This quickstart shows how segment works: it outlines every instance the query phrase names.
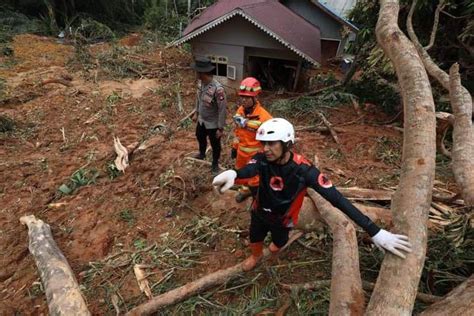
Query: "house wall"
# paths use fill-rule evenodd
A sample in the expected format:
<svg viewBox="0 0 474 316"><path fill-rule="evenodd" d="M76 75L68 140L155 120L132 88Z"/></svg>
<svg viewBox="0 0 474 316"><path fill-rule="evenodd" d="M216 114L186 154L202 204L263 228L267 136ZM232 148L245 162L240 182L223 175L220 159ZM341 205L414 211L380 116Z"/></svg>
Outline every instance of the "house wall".
<svg viewBox="0 0 474 316"><path fill-rule="evenodd" d="M283 0L282 3L294 12L301 16L309 22L314 25L319 27L321 32L321 39L336 39L341 40L341 33L340 35L341 24L321 10L309 1L297 0Z"/></svg>
<svg viewBox="0 0 474 316"><path fill-rule="evenodd" d="M300 57L242 17L236 16L216 27L190 40L192 48L193 55L203 57L211 55L224 56L228 58L228 65L236 66L236 80L231 80L224 77L216 77L220 82L230 87L238 88L240 82L246 74L245 71L245 64L248 55L282 59L297 60L301 60Z"/></svg>
<svg viewBox="0 0 474 316"><path fill-rule="evenodd" d="M226 56L228 59L228 65L235 66L236 68L236 80L232 80L225 77L217 76L216 77L217 80L228 87L226 88L237 88L239 85L244 73L244 47L240 46L206 42L200 41L198 36L198 38L191 40L190 42L192 46L192 52L193 56L198 57L205 57L211 55L222 56ZM226 91L229 93L232 91Z"/></svg>
<svg viewBox="0 0 474 316"><path fill-rule="evenodd" d="M236 16L231 19L208 31L194 39L201 42L224 44L240 46L282 50L287 50L287 48L242 17L240 16Z"/></svg>

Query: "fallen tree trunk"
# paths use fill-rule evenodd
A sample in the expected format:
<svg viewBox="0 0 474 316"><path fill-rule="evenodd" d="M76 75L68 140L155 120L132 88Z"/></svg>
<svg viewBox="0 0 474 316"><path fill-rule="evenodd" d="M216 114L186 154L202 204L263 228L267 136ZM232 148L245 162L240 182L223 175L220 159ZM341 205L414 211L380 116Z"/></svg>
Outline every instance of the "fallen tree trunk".
<svg viewBox="0 0 474 316"><path fill-rule="evenodd" d="M471 275L467 280L462 283L443 298L438 302L432 305L419 315L421 316L449 315L457 316L466 315L472 315L474 308L474 275Z"/></svg>
<svg viewBox="0 0 474 316"><path fill-rule="evenodd" d="M29 249L34 257L44 288L48 304L49 311L51 315L62 315L66 316L73 315L90 315L83 297L75 277L66 259L52 237L50 226L41 220L36 219L33 215L20 217L20 222L28 226L29 244Z"/></svg>
<svg viewBox="0 0 474 316"><path fill-rule="evenodd" d="M308 194L322 217L331 229L333 237L333 247L331 281L331 291L329 311L329 315L362 315L364 311L365 303L364 293L362 289L362 283L360 274L358 248L356 231L352 223L348 218L312 189L308 188Z"/></svg>
<svg viewBox="0 0 474 316"><path fill-rule="evenodd" d="M155 297L148 301L134 308L125 315L129 316L148 315L154 314L162 308L175 304L215 286L223 284L238 276L243 270L242 266L243 262L225 269L222 269L207 275L199 279L167 292ZM301 232L297 232L291 236L290 239L283 249L284 250L296 240L303 235ZM266 248L263 255L263 259L270 257L270 252Z"/></svg>
<svg viewBox="0 0 474 316"><path fill-rule="evenodd" d="M399 4L397 0L380 0L380 10L376 28L377 41L392 62L398 78L404 105L404 131L403 154L400 181L398 188L392 199L392 207L395 232L404 234L408 236L412 245L413 252L407 255L406 260L386 252L375 288L366 311L366 315L411 315L426 254L427 236L427 225L434 179L436 144L436 126L434 103L429 80L422 62L415 48L398 26Z"/></svg>
<svg viewBox="0 0 474 316"><path fill-rule="evenodd" d="M455 179L461 190L461 194L467 206L474 206L474 131L472 121L472 112L473 114L472 99L470 94L464 91L461 82L459 71L459 66L456 62L450 69L450 98L453 111L455 117L453 131L452 166Z"/></svg>
<svg viewBox="0 0 474 316"><path fill-rule="evenodd" d="M306 232L317 231L322 231L325 226L325 221L319 212L315 207L313 203L309 197L305 197L299 216L298 225L298 229ZM386 227L392 227L392 215L389 209L387 209L380 207L368 206L363 204L357 203L353 203L360 211L371 219L375 223L384 225Z"/></svg>
<svg viewBox="0 0 474 316"><path fill-rule="evenodd" d="M375 190L356 187L341 187L337 189L348 199L375 201L391 201L394 191L386 190Z"/></svg>

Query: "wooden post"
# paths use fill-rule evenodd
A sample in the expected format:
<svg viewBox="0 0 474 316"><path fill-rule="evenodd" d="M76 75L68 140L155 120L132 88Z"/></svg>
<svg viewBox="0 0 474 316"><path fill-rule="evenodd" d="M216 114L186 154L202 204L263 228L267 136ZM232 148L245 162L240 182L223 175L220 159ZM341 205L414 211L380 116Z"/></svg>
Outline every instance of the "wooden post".
<svg viewBox="0 0 474 316"><path fill-rule="evenodd" d="M296 91L299 80L300 75L301 73L302 65L302 61L301 59L298 63L295 76L293 88L293 91Z"/></svg>

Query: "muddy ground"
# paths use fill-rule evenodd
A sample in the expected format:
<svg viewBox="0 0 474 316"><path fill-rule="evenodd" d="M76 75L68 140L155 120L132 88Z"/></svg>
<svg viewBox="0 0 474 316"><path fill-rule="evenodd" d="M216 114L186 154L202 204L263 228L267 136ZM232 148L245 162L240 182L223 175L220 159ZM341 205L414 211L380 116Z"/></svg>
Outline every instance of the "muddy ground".
<svg viewBox="0 0 474 316"><path fill-rule="evenodd" d="M0 115L6 115L16 122L15 130L0 135L0 315L47 315L47 306L34 261L28 250L27 229L18 222L22 215L33 214L50 224L56 242L68 260L81 285L91 311L94 315L115 314L114 303L123 312L147 299L139 290L133 272L133 264L148 264L149 282L155 295L217 269L231 265L245 258L249 217L244 205L235 204L232 194L221 197L212 192L210 168L184 159L197 150L193 123L179 124L180 119L192 110L195 90L194 73L187 67L190 57L186 52L160 47L134 52L158 71L144 79L128 78L116 79L74 66L74 47L59 43L54 39L22 34L14 39L14 57L2 57L0 71L10 98L0 106ZM337 146L329 134L298 132L298 150L312 160L317 154L321 166L337 185L373 188L396 186L402 132L383 125L389 118L372 105L362 105L365 115L361 120L349 103L323 110L330 121L344 130L338 134L342 146ZM288 283L330 277L330 241L320 241L321 252L313 252L296 244L286 255L231 284L166 310L164 314L232 312L237 313L276 312L291 296L275 286L276 280ZM113 169L113 136L118 136L125 147L149 138L157 144L141 151L135 151L124 174ZM304 305L293 304L288 313L293 314L327 310L328 289L300 300ZM228 128L222 166L232 166L229 156L232 128ZM174 88L179 80L185 111L178 113ZM73 188L72 174L81 169L74 179L82 184L68 195L57 190L64 184ZM311 118L292 120L297 127L314 124ZM361 233L362 249L374 257L380 255L364 244L365 237ZM44 80L66 78L70 86L57 83L42 84ZM111 48L106 44L92 46L91 51L97 53ZM139 40L125 38L118 45L139 45ZM264 105L277 98L267 93L261 98ZM229 113L235 110L235 96L230 96ZM317 243L320 235L306 236Z"/></svg>

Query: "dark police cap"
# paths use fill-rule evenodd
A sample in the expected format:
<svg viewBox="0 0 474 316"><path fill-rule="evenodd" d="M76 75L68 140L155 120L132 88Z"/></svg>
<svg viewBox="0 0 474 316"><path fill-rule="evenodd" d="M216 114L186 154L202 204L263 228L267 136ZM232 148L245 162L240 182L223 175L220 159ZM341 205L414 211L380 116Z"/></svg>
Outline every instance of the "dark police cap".
<svg viewBox="0 0 474 316"><path fill-rule="evenodd" d="M202 57L197 57L191 65L191 68L198 72L211 72L215 68L211 62L212 61L208 58Z"/></svg>

